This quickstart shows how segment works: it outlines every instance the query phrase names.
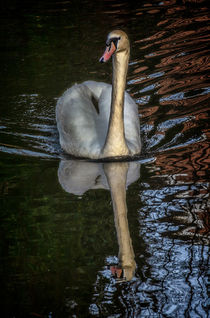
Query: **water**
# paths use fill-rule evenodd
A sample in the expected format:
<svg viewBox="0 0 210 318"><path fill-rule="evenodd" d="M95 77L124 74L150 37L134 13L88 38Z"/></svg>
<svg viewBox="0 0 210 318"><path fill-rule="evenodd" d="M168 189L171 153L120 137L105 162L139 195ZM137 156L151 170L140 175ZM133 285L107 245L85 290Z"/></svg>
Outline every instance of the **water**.
<svg viewBox="0 0 210 318"><path fill-rule="evenodd" d="M208 2L202 1L116 1L23 1L19 2L10 0L2 5L1 16L1 107L0 127L1 175L0 273L1 281L1 315L5 317L208 317L207 275L209 258L209 221L208 214L209 198L208 159L209 143L208 107L209 89L207 78L209 65L208 52L209 29L208 24ZM70 161L63 156L59 145L55 119L55 102L63 91L74 83L89 79L111 82L111 63L102 66L97 60L103 52L107 33L114 28L121 28L128 32L132 45L127 84L127 89L139 106L143 152L135 162L118 166ZM113 209L113 203L116 199L119 205L123 201L123 210ZM121 172L113 179L112 174L113 169ZM123 220L119 211L125 211ZM125 185L127 208L125 203Z"/></svg>

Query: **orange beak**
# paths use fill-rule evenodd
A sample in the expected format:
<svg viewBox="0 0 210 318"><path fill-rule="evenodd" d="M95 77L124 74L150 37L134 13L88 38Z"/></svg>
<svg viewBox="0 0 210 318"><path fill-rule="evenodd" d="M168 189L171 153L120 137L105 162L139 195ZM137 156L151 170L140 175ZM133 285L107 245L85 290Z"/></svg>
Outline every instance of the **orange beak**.
<svg viewBox="0 0 210 318"><path fill-rule="evenodd" d="M107 47L104 53L100 59L99 62L104 63L102 62L107 62L114 53L116 51L116 47L113 42L111 42L111 46L107 46Z"/></svg>

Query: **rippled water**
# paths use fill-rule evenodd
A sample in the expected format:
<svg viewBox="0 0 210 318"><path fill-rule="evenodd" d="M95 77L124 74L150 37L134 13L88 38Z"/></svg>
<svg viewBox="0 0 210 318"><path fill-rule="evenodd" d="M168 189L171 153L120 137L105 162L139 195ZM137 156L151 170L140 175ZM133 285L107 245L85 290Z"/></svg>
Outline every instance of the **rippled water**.
<svg viewBox="0 0 210 318"><path fill-rule="evenodd" d="M207 277L209 258L209 181L208 177L209 157L209 131L208 112L209 86L208 82L209 62L209 28L208 1L156 1L148 2L107 0L99 1L15 1L11 1L2 4L1 17L1 105L0 129L1 199L0 249L1 311L5 317L208 317ZM67 160L60 149L55 119L55 107L57 99L65 89L74 83L89 79L111 82L111 63L103 65L97 62L103 51L107 33L114 28L121 28L128 32L132 46L127 82L127 89L139 106L143 152L135 162L118 166ZM115 203L121 193L120 202L125 202L125 191L119 187L124 184L127 188L127 207L124 205L124 224ZM112 177L112 169L121 171L116 178ZM124 255L131 263L130 267L125 265Z"/></svg>

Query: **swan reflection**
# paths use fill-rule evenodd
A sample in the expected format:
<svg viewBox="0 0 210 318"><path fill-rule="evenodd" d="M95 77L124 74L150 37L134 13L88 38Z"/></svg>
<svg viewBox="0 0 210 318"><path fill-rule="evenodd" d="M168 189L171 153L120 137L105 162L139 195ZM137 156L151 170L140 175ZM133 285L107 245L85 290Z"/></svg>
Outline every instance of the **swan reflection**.
<svg viewBox="0 0 210 318"><path fill-rule="evenodd" d="M128 225L126 197L126 188L132 183L139 179L140 175L140 164L136 162L125 162L103 163L97 163L69 160L61 160L59 165L58 176L59 181L63 189L67 192L77 195L81 195L91 189L105 189L110 190L112 199L115 223L119 248L119 253L118 257L120 262L119 266L112 267L112 273L116 274L118 280L131 280L134 275L136 266L134 253Z"/></svg>

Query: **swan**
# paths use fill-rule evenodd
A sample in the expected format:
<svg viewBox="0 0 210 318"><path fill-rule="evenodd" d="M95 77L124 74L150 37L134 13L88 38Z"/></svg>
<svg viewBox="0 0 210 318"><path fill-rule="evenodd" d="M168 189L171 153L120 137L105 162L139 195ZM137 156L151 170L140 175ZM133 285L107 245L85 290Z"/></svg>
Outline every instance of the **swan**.
<svg viewBox="0 0 210 318"><path fill-rule="evenodd" d="M93 159L131 157L140 153L141 149L140 132L140 127L137 106L134 101L125 90L126 80L130 50L130 46L128 37L126 33L120 30L114 30L108 34L105 52L99 61L102 63L108 61L112 55L113 68L112 85L103 82L87 81L80 84L76 84L66 90L62 96L58 99L56 107L56 118L59 135L60 144L63 150L69 154L78 157Z"/></svg>

